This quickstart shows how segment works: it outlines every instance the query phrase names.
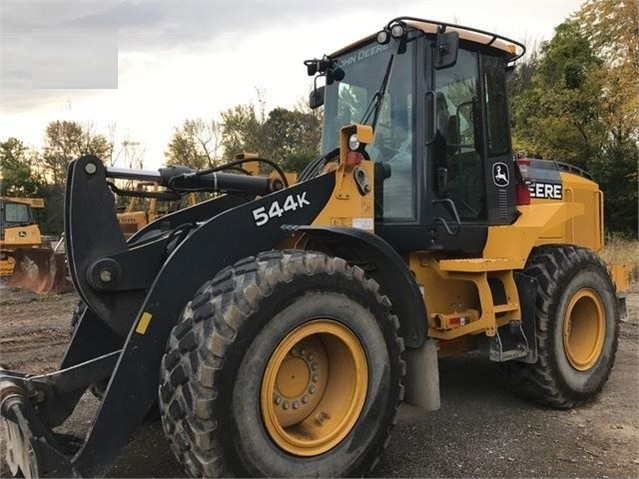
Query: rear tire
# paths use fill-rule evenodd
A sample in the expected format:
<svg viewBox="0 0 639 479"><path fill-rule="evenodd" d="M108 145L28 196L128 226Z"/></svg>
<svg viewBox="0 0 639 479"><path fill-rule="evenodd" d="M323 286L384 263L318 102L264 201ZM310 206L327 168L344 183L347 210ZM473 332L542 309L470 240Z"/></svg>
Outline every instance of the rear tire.
<svg viewBox="0 0 639 479"><path fill-rule="evenodd" d="M608 378L615 359L619 332L619 314L617 308L614 286L603 261L592 251L574 246L546 246L535 249L529 259L524 272L538 281L538 292L536 302L537 340L539 357L535 364L526 364L513 361L506 363L510 388L517 394L541 404L564 409L580 405L590 400L600 392Z"/></svg>
<svg viewBox="0 0 639 479"><path fill-rule="evenodd" d="M390 300L378 293L378 283L366 278L360 268L348 266L344 260L315 253L299 252L271 252L247 258L224 270L203 286L184 310L182 320L171 333L163 360L160 384L160 408L165 432L175 454L190 475L200 477L244 476L317 477L360 475L372 469L386 444L403 392L401 381L405 371L403 341L398 336L399 321L390 313Z"/></svg>

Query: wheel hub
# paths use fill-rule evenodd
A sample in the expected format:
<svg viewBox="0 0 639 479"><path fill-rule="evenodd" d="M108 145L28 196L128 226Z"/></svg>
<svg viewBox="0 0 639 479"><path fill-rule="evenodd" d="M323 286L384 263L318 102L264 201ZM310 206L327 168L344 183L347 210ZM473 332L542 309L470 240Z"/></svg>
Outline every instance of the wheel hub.
<svg viewBox="0 0 639 479"><path fill-rule="evenodd" d="M571 300L566 311L563 328L563 341L567 359L574 368L580 371L585 371L592 368L602 354L605 333L605 314L602 300L596 292L589 288L584 288L576 293Z"/></svg>
<svg viewBox="0 0 639 479"><path fill-rule="evenodd" d="M282 340L275 349L267 364L262 382L260 402L265 429L273 441L286 452L300 456L312 456L322 454L339 444L353 428L363 408L367 391L368 367L365 353L358 339L351 330L339 322L331 320L313 320L297 327Z"/></svg>
<svg viewBox="0 0 639 479"><path fill-rule="evenodd" d="M323 344L317 337L313 336L300 341L299 346L291 349L285 358L277 374L273 402L277 407L274 411L278 421L282 427L287 427L303 420L317 407L326 389L327 372L328 368L326 354Z"/></svg>

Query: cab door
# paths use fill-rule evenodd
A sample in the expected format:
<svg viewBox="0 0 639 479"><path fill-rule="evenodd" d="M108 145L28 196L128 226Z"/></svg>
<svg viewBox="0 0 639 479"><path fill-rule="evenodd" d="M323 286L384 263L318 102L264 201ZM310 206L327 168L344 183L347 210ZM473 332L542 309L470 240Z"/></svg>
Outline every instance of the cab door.
<svg viewBox="0 0 639 479"><path fill-rule="evenodd" d="M432 138L428 145L427 156L430 160L431 190L425 194L433 215L429 218L435 235L434 241L438 249L480 253L485 243L488 226L512 223L517 215L516 208L505 73L506 65L504 58L481 49L478 45L461 43L456 63L448 68L433 69L432 86L432 105L426 105L432 112Z"/></svg>

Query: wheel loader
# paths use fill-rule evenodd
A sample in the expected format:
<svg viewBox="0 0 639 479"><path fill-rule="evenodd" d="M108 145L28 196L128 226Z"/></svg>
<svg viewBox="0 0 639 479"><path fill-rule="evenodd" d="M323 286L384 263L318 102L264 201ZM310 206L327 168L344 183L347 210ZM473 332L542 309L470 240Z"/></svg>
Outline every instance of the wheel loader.
<svg viewBox="0 0 639 479"><path fill-rule="evenodd" d="M477 349L503 368L513 392L555 408L573 408L599 394L613 366L628 280L623 267L607 267L597 254L603 243L602 193L587 172L566 164L513 156L506 89L507 73L526 50L522 44L497 34L423 18L395 17L379 31L330 55L304 62L316 82L309 104L324 107L322 151L290 186L281 170L274 176L249 175L243 164L274 162L247 156L216 168L199 171L177 166L152 170L109 169L95 156L80 157L69 167L65 205L66 246L72 279L81 300L75 331L58 372L34 376L2 369L0 376L0 407L7 434L7 460L12 473L29 476L103 477L149 412L159 411L166 439L186 472L194 477L255 476L309 477L362 475L373 470L387 443L401 401L429 411L439 407L438 358ZM115 178L156 183L173 195L202 191L225 193L152 222L126 240L118 225L111 184ZM76 449L61 441L54 429L68 418L86 389L101 384L99 408L81 445Z"/></svg>

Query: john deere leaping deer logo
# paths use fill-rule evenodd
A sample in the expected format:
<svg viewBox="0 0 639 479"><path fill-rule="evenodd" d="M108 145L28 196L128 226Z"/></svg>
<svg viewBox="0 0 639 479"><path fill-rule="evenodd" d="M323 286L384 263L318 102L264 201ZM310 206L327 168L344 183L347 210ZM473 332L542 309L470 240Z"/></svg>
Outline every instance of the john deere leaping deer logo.
<svg viewBox="0 0 639 479"><path fill-rule="evenodd" d="M505 187L509 185L509 172L508 168L506 164L502 162L497 162L493 164L492 170L493 176L493 180L496 186L501 187Z"/></svg>

